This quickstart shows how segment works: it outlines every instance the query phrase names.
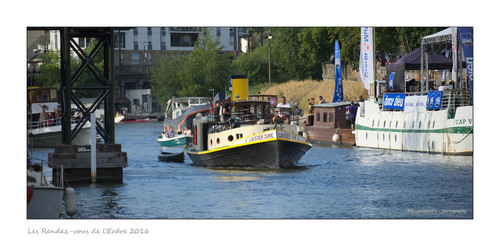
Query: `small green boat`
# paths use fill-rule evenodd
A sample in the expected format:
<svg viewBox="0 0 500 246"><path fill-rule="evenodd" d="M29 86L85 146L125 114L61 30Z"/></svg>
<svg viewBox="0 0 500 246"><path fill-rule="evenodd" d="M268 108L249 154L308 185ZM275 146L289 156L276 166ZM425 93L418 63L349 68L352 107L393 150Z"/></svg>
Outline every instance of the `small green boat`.
<svg viewBox="0 0 500 246"><path fill-rule="evenodd" d="M187 142L191 142L192 138L192 136L188 135L179 135L177 136L172 138L168 138L158 137L157 141L161 146L166 147L184 146Z"/></svg>

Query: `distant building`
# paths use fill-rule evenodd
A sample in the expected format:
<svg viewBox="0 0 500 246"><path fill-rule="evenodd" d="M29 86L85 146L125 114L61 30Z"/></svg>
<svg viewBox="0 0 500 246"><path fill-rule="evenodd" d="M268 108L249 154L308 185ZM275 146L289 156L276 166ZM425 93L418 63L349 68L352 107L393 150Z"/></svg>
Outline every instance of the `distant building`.
<svg viewBox="0 0 500 246"><path fill-rule="evenodd" d="M203 28L199 27L138 27L127 30L115 30L114 40L115 44L114 60L115 70L115 80L119 93L115 97L125 97L143 111L150 112L159 108L159 104L152 101L151 87L147 73L149 69L158 64L161 56L171 53L187 53L191 52L197 39L203 35ZM39 72L39 55L50 50L59 51L61 47L59 30L46 31L28 32L28 78L34 79ZM235 57L238 53L246 52L249 34L247 28L241 27L207 27L215 41L219 42L222 52L233 53ZM80 37L74 39L84 51L90 42L90 38ZM79 58L72 50L72 57Z"/></svg>
<svg viewBox="0 0 500 246"><path fill-rule="evenodd" d="M203 35L203 28L199 27L139 27L124 31L115 31L115 80L119 89L119 96L128 98L134 104L141 107L144 103L144 110L149 111L160 107L156 102L152 102L150 91L151 87L149 79L146 75L148 69L156 65L162 56L171 53L187 53L193 50L196 40ZM211 36L217 41L222 48L222 52L237 54L248 48L241 43L247 44L243 42L249 35L247 28L221 27L207 27L210 31Z"/></svg>

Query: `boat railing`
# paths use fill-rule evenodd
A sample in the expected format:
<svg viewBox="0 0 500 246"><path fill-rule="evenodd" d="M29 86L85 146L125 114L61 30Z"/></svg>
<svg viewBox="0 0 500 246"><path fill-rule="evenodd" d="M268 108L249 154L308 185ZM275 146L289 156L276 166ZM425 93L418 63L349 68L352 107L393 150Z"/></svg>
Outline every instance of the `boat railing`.
<svg viewBox="0 0 500 246"><path fill-rule="evenodd" d="M441 100L441 104L440 108L428 109L429 110L443 110L448 109L453 116L457 107L468 106L472 106L472 101L470 95L470 89L454 89L452 90L447 90L443 91ZM428 92L406 92L404 97L417 96L427 96ZM383 109L385 111L399 111L396 109ZM378 100L379 107L382 108L382 100Z"/></svg>
<svg viewBox="0 0 500 246"><path fill-rule="evenodd" d="M57 119L56 118L52 119L49 119L32 121L31 119L28 119L27 124L27 129L35 129L53 126L57 126L62 125L62 123L61 119ZM72 118L71 119L71 124L77 123L78 119Z"/></svg>

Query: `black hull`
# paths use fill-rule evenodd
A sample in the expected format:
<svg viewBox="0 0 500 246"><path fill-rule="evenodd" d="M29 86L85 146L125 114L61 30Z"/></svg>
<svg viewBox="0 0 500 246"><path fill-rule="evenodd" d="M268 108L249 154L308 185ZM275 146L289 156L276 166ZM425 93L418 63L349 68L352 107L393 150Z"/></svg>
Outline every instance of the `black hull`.
<svg viewBox="0 0 500 246"><path fill-rule="evenodd" d="M165 162L184 162L184 152L179 152L181 153L163 153L158 156L158 161Z"/></svg>
<svg viewBox="0 0 500 246"><path fill-rule="evenodd" d="M195 165L207 167L244 167L267 168L294 168L304 154L312 147L308 144L280 140L271 141L220 150L213 151L205 153L201 152L186 150L186 152Z"/></svg>

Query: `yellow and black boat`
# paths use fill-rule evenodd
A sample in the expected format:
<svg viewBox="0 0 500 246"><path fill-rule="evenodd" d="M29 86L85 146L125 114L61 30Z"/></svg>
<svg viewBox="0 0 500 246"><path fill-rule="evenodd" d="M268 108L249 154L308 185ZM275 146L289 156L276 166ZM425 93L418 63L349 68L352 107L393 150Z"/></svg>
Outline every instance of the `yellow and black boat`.
<svg viewBox="0 0 500 246"><path fill-rule="evenodd" d="M245 167L268 168L293 168L311 147L299 131L298 122L300 110L296 107L281 109L284 114L285 109L290 118L290 125L283 122L273 124L271 111L275 108L275 100L249 100L248 89L246 94L237 92L238 86L248 87L248 79L245 77L237 79L243 81L241 86L233 76L233 99L243 99L233 101L231 117L225 121L216 116L211 115L204 117L198 114L193 121L193 139L192 144L185 147L185 151L191 159L195 165L207 167Z"/></svg>

